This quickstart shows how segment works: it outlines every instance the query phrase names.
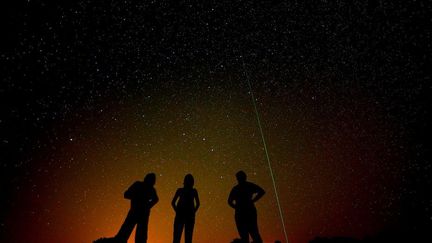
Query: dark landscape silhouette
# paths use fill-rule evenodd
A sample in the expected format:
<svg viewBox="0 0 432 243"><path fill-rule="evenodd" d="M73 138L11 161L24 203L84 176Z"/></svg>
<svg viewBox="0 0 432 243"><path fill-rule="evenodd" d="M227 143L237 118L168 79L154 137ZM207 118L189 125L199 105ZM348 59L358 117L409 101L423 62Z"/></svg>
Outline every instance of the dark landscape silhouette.
<svg viewBox="0 0 432 243"><path fill-rule="evenodd" d="M94 241L93 243L119 243L122 241L120 241L114 237L106 238L105 237Z"/></svg>

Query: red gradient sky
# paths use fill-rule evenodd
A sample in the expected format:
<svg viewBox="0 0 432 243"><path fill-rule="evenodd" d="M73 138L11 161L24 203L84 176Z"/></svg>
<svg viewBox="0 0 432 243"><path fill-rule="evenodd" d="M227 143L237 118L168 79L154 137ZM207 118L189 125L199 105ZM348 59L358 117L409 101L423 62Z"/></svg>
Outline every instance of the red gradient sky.
<svg viewBox="0 0 432 243"><path fill-rule="evenodd" d="M149 226L149 243L171 242L174 215L170 202L177 188L182 186L184 174L192 173L202 202L196 220L194 242L228 242L237 236L232 209L227 204L227 195L236 182L234 175L240 169L247 171L249 180L262 186L268 192L257 204L260 230L265 242L284 239L269 172L252 104L244 85L225 82L224 86L204 84L188 90L168 89L161 95L151 94L90 113L78 110L62 124L55 124L52 131L40 140L46 142L30 157L37 165L21 188L17 189L12 210L8 212L8 237L20 242L60 242L64 243L89 242L103 236L114 236L128 211L129 202L121 197L125 189L136 180L141 180L148 171L157 173L156 188L161 201L152 209ZM262 89L256 86L258 107L261 113L290 243L305 243L316 236L331 236L340 235L360 237L376 233L397 218L397 195L399 188L400 164L394 157L394 142L391 138L391 122L380 116L380 108L373 99L354 87L342 91L351 94L338 96L339 90L329 88L324 94L306 82L293 96L289 89ZM30 233L22 234L22 228ZM128 242L133 242L133 235Z"/></svg>

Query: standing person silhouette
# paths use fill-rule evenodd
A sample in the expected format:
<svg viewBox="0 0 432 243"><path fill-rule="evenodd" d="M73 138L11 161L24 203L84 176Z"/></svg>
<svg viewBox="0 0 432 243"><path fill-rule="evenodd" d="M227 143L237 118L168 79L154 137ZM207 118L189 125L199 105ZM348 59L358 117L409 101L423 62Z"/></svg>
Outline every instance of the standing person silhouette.
<svg viewBox="0 0 432 243"><path fill-rule="evenodd" d="M183 228L185 228L185 243L192 243L192 239L193 231L195 220L195 214L199 207L200 203L197 190L193 187L194 183L194 179L191 174L187 174L184 179L184 188L178 188L173 199L171 204L174 209L176 213L174 224L173 243L180 243Z"/></svg>
<svg viewBox="0 0 432 243"><path fill-rule="evenodd" d="M253 183L246 181L247 177L246 172L240 171L235 174L239 185L234 186L229 195L228 203L231 207L235 209L235 220L238 232L243 243L249 243L249 235L251 236L254 243L262 243L261 237L259 233L257 222L257 212L254 203L260 199L265 193L263 189L257 185Z"/></svg>
<svg viewBox="0 0 432 243"><path fill-rule="evenodd" d="M148 222L150 213L150 210L159 200L154 186L156 181L156 176L154 173L150 173L145 176L144 181L137 181L129 187L127 191L124 194L124 198L131 200L131 206L126 218L124 222L119 231L115 237L118 241L122 243L126 243L136 224L137 225L135 239L135 243L146 243L147 241Z"/></svg>

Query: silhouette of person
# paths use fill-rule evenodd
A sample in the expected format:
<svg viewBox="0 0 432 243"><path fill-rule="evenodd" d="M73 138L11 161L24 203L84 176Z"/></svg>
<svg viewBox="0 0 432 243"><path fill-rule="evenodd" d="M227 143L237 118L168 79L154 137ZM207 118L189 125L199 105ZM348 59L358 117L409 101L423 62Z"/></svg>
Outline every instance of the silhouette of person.
<svg viewBox="0 0 432 243"><path fill-rule="evenodd" d="M257 221L257 212L254 203L260 199L265 193L263 189L257 185L253 183L246 181L247 177L246 172L240 171L235 174L239 185L234 186L229 195L228 203L231 207L235 209L235 220L238 232L243 243L249 243L249 235L251 236L254 243L262 243L261 237L259 233Z"/></svg>
<svg viewBox="0 0 432 243"><path fill-rule="evenodd" d="M187 174L184 179L184 188L178 188L173 198L171 203L176 213L174 224L173 243L180 243L183 227L185 230L185 243L192 243L192 239L193 231L195 220L195 214L199 207L200 203L197 190L193 187L194 183L194 179L191 174Z"/></svg>
<svg viewBox="0 0 432 243"><path fill-rule="evenodd" d="M135 243L146 243L147 241L148 222L150 213L150 210L159 200L154 186L156 181L156 176L154 173L150 173L145 176L144 181L137 181L131 185L128 189L124 194L124 198L131 200L131 206L126 218L119 231L115 237L118 242L126 243L136 224L137 225L135 239Z"/></svg>

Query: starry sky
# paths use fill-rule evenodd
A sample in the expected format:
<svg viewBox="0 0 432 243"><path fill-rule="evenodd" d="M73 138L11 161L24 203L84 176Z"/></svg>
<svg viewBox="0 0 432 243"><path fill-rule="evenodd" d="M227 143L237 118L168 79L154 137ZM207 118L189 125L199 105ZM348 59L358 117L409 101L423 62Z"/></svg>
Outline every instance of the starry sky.
<svg viewBox="0 0 432 243"><path fill-rule="evenodd" d="M123 191L150 171L157 174L156 188L161 201L151 210L148 243L171 242L174 213L169 203L188 172L193 174L201 202L195 225L194 242L228 242L237 236L232 209L227 204L228 193L236 183L235 172L245 170L249 180L263 187L267 193L257 204L260 229L264 241L285 240L264 149L247 80L251 83L274 173L289 240L293 243L305 243L317 236L347 236L362 238L384 231L410 227L421 229L432 222L431 201L425 190L431 186L430 165L426 158L427 103L426 95L430 90L430 74L426 72L430 56L430 4L419 1L289 1L264 1L258 4L247 1L93 1L85 0L62 3L29 0L2 2L0 7L2 42L0 51L1 157L0 242L89 242L103 236L114 236L128 211L129 202L123 198Z"/></svg>

